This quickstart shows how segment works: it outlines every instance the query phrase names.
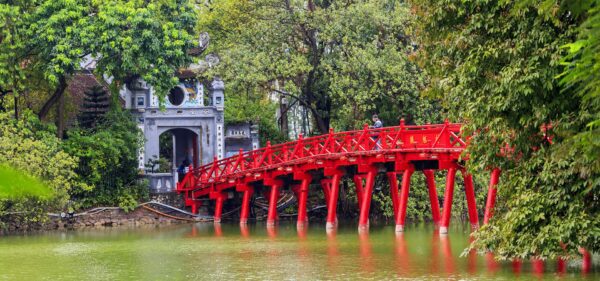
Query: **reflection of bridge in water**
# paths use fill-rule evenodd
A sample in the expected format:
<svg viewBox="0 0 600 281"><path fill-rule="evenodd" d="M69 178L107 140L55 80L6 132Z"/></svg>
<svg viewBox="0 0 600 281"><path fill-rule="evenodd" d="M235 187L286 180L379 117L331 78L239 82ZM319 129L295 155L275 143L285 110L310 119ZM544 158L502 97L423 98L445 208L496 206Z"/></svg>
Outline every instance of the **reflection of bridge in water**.
<svg viewBox="0 0 600 281"><path fill-rule="evenodd" d="M281 259L281 255L288 256L292 254L298 259L299 265L312 266L314 259L323 259L322 264L331 276L344 276L349 266L347 262L351 260L358 263L351 265L363 276L377 275L383 265L387 271L395 273L397 277L411 278L427 275L440 277L455 276L466 273L472 276L484 274L488 276L505 276L508 272L513 276L533 276L540 277L547 273L562 275L567 273L566 261L559 259L554 261L535 259L526 261L516 260L509 262L498 262L490 252L481 257L473 250L461 257L463 248L473 239L461 230L454 235L440 235L438 227L430 228L416 227L421 232L401 232L391 237L379 227L375 233L360 231L357 237L350 233L346 227L341 230L335 229L327 232L325 238L321 233L307 227L295 229L296 238L288 225L263 228L254 224L239 224L239 233L232 224L214 224L214 228L207 224L202 225L192 225L190 237L204 238L235 239L239 236L252 244L263 242L281 246L285 249L277 249L278 246L266 246L266 250L254 248L254 250L262 252L274 259ZM588 256L582 260L581 271L584 276L591 271L591 261ZM244 249L239 249L240 255L249 259L256 255Z"/></svg>

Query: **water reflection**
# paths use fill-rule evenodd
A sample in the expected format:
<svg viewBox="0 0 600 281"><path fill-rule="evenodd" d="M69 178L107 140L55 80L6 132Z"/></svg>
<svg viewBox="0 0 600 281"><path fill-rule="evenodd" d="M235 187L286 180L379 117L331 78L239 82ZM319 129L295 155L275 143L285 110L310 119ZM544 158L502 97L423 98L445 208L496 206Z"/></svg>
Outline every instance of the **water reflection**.
<svg viewBox="0 0 600 281"><path fill-rule="evenodd" d="M222 237L223 235L222 227L221 223L214 223L214 236L217 237Z"/></svg>
<svg viewBox="0 0 600 281"><path fill-rule="evenodd" d="M360 267L363 271L367 273L371 273L375 271L375 264L373 258L373 252L371 243L368 231L362 231L358 233L359 239L359 243L360 261L361 265Z"/></svg>
<svg viewBox="0 0 600 281"><path fill-rule="evenodd" d="M578 280L582 279L597 280L600 276L590 260L567 261L562 259L554 261L531 260L506 262L497 261L492 253L480 255L473 251L467 253L463 258L459 256L471 241L467 226L464 231L453 229L449 235L441 236L435 228L418 226L407 228L406 232L395 234L393 226L387 227L371 226L370 232L356 233L356 227L343 225L335 231L323 232L324 224L297 229L295 225L283 223L267 229L264 224L192 224L161 228L95 230L84 232L59 232L30 236L0 237L0 279L38 279L65 280L64 276L86 277L94 271L108 279L122 280L133 279L188 279L192 278L221 280L258 279L280 280L349 279L387 280L397 278L438 279L487 279L496 278L511 280L518 276L525 279L534 277L544 279ZM65 266L79 261L90 263L79 267ZM589 268L582 271L582 263Z"/></svg>
<svg viewBox="0 0 600 281"><path fill-rule="evenodd" d="M277 237L277 232L278 228L277 224L273 225L269 225L266 227L267 231L268 237L273 240L274 239Z"/></svg>
<svg viewBox="0 0 600 281"><path fill-rule="evenodd" d="M449 235L439 235L440 243L442 251L442 256L444 261L445 267L445 271L448 275L452 275L454 274L456 270L454 257L452 254L452 250L450 242Z"/></svg>
<svg viewBox="0 0 600 281"><path fill-rule="evenodd" d="M245 238L249 238L250 237L250 233L249 229L248 224L240 224L240 233L241 237Z"/></svg>
<svg viewBox="0 0 600 281"><path fill-rule="evenodd" d="M486 266L487 272L493 275L499 270L499 264L494 255L492 252L486 252L485 255Z"/></svg>
<svg viewBox="0 0 600 281"><path fill-rule="evenodd" d="M410 264L410 255L408 251L408 246L404 235L404 231L396 234L395 243L395 254L397 273L398 277L409 277L411 269Z"/></svg>
<svg viewBox="0 0 600 281"><path fill-rule="evenodd" d="M329 269L332 276L335 276L339 271L339 266L341 257L340 248L339 242L337 238L337 229L333 229L326 232L327 240L327 265Z"/></svg>
<svg viewBox="0 0 600 281"><path fill-rule="evenodd" d="M477 271L477 253L475 249L473 249L469 251L467 255L467 272L471 274L475 274ZM474 240L472 236L469 236L469 243L473 242L473 240Z"/></svg>

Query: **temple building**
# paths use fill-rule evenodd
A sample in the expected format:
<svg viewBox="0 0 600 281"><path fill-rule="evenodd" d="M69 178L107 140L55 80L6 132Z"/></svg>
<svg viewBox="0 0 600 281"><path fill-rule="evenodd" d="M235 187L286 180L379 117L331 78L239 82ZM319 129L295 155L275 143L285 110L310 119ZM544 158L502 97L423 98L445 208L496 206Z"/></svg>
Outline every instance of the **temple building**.
<svg viewBox="0 0 600 281"><path fill-rule="evenodd" d="M231 155L242 149L246 151L258 148L258 135L257 128L248 123L234 125L226 131L224 116L224 83L220 80L215 80L205 85L194 78L180 79L180 83L175 87L171 89L167 96L164 109L160 109L158 98L152 87L140 79L136 79L125 85L120 92L120 96L125 102L125 107L133 113L145 138L144 146L139 153L139 168L146 171L145 175L149 179L151 192L157 193L174 191L177 182L181 179L181 168L190 165L197 167Z"/></svg>

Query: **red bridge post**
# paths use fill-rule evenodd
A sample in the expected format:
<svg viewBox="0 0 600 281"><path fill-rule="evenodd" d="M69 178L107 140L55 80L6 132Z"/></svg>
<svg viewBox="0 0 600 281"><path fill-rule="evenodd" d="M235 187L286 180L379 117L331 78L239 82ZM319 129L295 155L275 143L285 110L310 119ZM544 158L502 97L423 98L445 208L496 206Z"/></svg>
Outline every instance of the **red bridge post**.
<svg viewBox="0 0 600 281"><path fill-rule="evenodd" d="M224 202L227 197L227 194L222 192L212 192L210 195L211 199L215 199L215 207L213 219L214 223L219 223L221 222L222 212Z"/></svg>
<svg viewBox="0 0 600 281"><path fill-rule="evenodd" d="M410 188L410 180L413 173L413 168L409 168L404 171L402 178L402 186L399 205L398 213L396 223L396 232L403 232L404 222L405 224L406 210L408 201L408 197Z"/></svg>
<svg viewBox="0 0 600 281"><path fill-rule="evenodd" d="M497 189L496 187L498 183L501 170L498 168L494 168L491 174L490 183L489 183L487 199L485 212L484 217L484 224L487 224L493 215L493 210L495 205Z"/></svg>
<svg viewBox="0 0 600 281"><path fill-rule="evenodd" d="M390 187L390 194L392 201L394 213L394 221L397 221L399 205L399 204L398 181L396 172L388 172L387 174Z"/></svg>
<svg viewBox="0 0 600 281"><path fill-rule="evenodd" d="M278 216L277 209L277 205L279 198L280 190L283 184L281 180L270 179L272 180L265 180L265 185L270 185L271 187L269 199L269 206L267 220L267 226L274 226Z"/></svg>
<svg viewBox="0 0 600 281"><path fill-rule="evenodd" d="M471 227L473 229L477 229L479 226L478 216L477 211L475 195L472 175L468 173L464 169L461 171L463 176L465 187L465 194L467 202L468 211Z"/></svg>
<svg viewBox="0 0 600 281"><path fill-rule="evenodd" d="M312 180L312 176L309 174L301 174L301 182L300 187L298 191L298 209L297 224L297 228L300 229L304 228L308 224L307 207L307 200L308 196L309 186Z"/></svg>
<svg viewBox="0 0 600 281"><path fill-rule="evenodd" d="M456 172L456 168L453 167L448 169L444 199L442 218L441 221L440 234L447 234L451 216L452 203L453 199L454 185Z"/></svg>
<svg viewBox="0 0 600 281"><path fill-rule="evenodd" d="M339 193L339 185L341 178L342 174L338 172L333 174L329 190L329 201L327 202L328 210L327 216L326 229L334 229L337 225L337 204Z"/></svg>
<svg viewBox="0 0 600 281"><path fill-rule="evenodd" d="M323 179L320 181L322 188L324 196L324 199L326 203L327 208L329 205L331 190L331 179L326 179L328 178L324 179Z"/></svg>
<svg viewBox="0 0 600 281"><path fill-rule="evenodd" d="M369 226L369 218L370 206L372 194L375 178L377 171L373 168L369 168L371 169L367 172L365 188L361 204L359 220L359 231L363 230L367 230Z"/></svg>
<svg viewBox="0 0 600 281"><path fill-rule="evenodd" d="M250 210L250 203L254 192L253 188L249 186L244 184L239 186L238 191L242 191L243 193L242 204L240 212L240 224L244 224L243 225L247 224L249 216Z"/></svg>
<svg viewBox="0 0 600 281"><path fill-rule="evenodd" d="M437 193L435 182L434 171L432 170L423 170L423 174L425 175L427 184L432 214L432 220L435 227L439 227L440 217L440 208Z"/></svg>
<svg viewBox="0 0 600 281"><path fill-rule="evenodd" d="M353 181L355 185L357 198L357 205L359 212L362 204L363 192L364 194L363 185L363 180L362 182L363 177L360 175L356 175L354 176L353 177Z"/></svg>

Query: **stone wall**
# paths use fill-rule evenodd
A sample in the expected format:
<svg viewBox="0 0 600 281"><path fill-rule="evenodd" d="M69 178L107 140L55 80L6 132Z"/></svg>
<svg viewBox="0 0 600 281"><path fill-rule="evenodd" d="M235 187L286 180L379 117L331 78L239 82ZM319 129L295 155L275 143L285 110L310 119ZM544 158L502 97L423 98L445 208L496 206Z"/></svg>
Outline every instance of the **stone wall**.
<svg viewBox="0 0 600 281"><path fill-rule="evenodd" d="M164 225L200 222L205 220L181 220L164 216L148 210L142 207L138 207L135 211L127 212L120 209L107 209L96 213L63 218L54 216L50 216L47 221L38 223L24 223L17 219L13 221L7 221L4 225L4 229L0 229L0 234L19 233L50 230L57 229L76 229L100 227L134 227L146 225ZM178 197L163 194L164 197L169 197L167 202L176 202ZM181 218L191 219L191 217L180 213L174 213L171 215Z"/></svg>

